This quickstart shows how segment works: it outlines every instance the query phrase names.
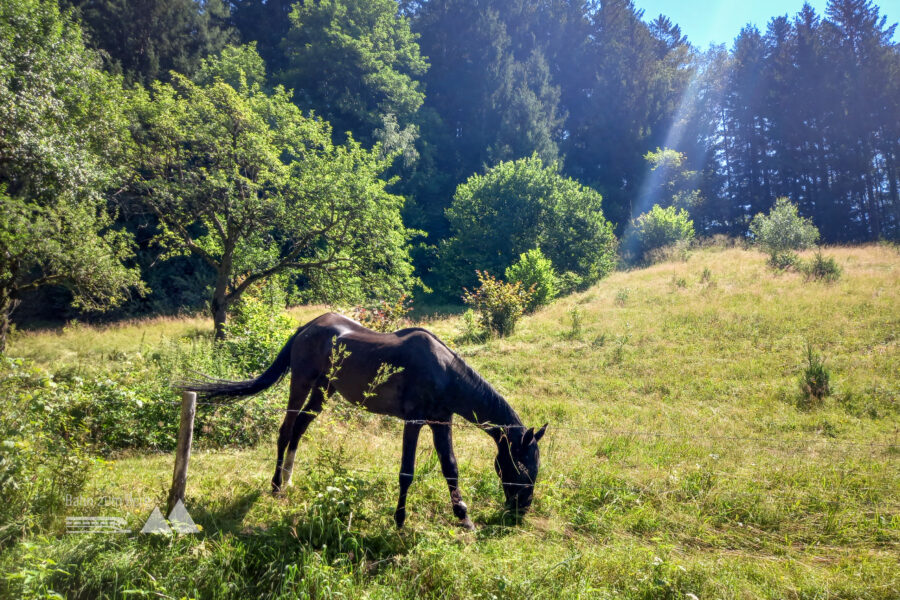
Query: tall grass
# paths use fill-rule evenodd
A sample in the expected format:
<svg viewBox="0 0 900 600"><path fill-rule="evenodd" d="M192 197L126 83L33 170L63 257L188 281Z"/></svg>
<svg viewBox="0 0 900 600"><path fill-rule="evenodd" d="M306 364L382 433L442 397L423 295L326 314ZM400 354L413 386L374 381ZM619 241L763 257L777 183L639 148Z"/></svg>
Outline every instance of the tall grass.
<svg viewBox="0 0 900 600"><path fill-rule="evenodd" d="M551 422L541 446L542 465L533 511L519 524L502 515L502 494L493 471L493 443L481 431L463 426L453 431L463 494L478 529L473 533L457 530L443 478L427 436L422 437L404 532L392 528L402 426L391 419L344 419L328 408L300 442L291 490L282 498L266 493L274 465L274 439L249 449L196 453L189 472L187 507L204 530L200 535L155 539L136 535L76 537L50 529L0 554L1 590L11 597L38 597L52 590L66 597L327 598L896 598L900 583L900 458L897 374L900 370L900 257L888 247L830 248L844 275L830 286L810 285L797 273L774 274L761 254L737 248L697 249L683 260L612 275L592 289L570 296L521 321L514 335L485 343L460 337L461 317L434 319L424 324L447 340L457 340L456 349L507 397L529 425ZM171 474L171 455L131 454L93 468L83 494L92 497L130 494L162 503ZM833 393L809 408L797 403L797 381L805 369L797 355L809 339L827 359ZM30 352L52 340L63 350L71 338L55 333L20 337L13 349ZM152 506L106 509L139 528ZM108 330L80 343L109 347ZM716 285L672 285L673 281L697 282L713 271ZM83 348L77 350L99 362L113 360ZM570 335L574 307L579 315L577 336ZM72 355L60 353L53 366L62 366Z"/></svg>

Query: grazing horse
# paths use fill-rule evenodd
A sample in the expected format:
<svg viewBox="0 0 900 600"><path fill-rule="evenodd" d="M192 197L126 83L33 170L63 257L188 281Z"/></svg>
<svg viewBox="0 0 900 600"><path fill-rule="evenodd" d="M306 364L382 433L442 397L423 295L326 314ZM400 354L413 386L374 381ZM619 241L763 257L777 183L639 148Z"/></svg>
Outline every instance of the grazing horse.
<svg viewBox="0 0 900 600"><path fill-rule="evenodd" d="M279 353L273 364L255 379L238 382L225 381L193 382L185 386L204 398L250 396L272 386L291 370L290 393L287 411L278 436L276 467L272 482L273 493L277 493L290 483L296 449L300 438L322 408L326 396L336 391L344 398L372 412L405 420L399 481L400 493L394 517L398 528L402 527L406 516L406 496L413 479L415 452L421 427L427 423L432 431L434 443L449 489L453 512L464 527L473 528L458 486L458 470L452 444L451 418L456 414L482 427L495 441L498 450L494 467L501 480L508 509L522 514L531 504L539 466L538 442L545 433L546 424L537 431L525 427L517 414L497 391L433 334L423 328L409 328L390 333L375 332L342 315L328 312L300 327ZM384 365L393 370L385 380L371 389Z"/></svg>

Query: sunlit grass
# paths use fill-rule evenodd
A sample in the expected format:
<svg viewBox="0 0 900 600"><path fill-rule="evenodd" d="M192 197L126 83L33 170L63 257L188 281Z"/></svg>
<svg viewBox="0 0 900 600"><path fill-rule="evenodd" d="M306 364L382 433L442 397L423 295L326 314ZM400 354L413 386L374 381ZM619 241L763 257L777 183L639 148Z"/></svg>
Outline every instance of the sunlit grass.
<svg viewBox="0 0 900 600"><path fill-rule="evenodd" d="M840 280L832 284L808 282L799 274L770 272L761 253L738 249L694 251L687 260L612 275L590 290L563 299L523 321L513 336L483 344L459 344L459 316L422 322L454 347L507 397L530 426L551 422L542 446L542 470L533 511L518 525L502 518L502 496L492 469L492 442L482 432L461 426L454 434L464 493L478 531L458 531L428 435L422 435L417 462L419 477L410 492L406 531L393 529L401 430L395 421L360 414L345 421L327 409L302 440L295 468L295 486L282 498L267 493L274 464L274 441L246 451L197 452L190 465L187 504L204 533L174 540L61 536L33 540L3 555L4 569L23 564L48 571L38 580L69 597L122 597L126 589L139 597L602 598L789 598L896 598L900 583L900 340L900 254L887 247L827 248L844 270ZM55 364L76 360L106 361L110 352L137 352L161 339L210 334L209 322L200 318L129 323L122 326L27 335L16 340L13 351ZM94 467L86 496L135 496L163 504L171 476L171 455L128 455ZM830 369L832 393L814 408L803 403L799 380L810 344ZM142 505L107 512L125 516L137 530L152 507ZM301 323L324 309L314 306L292 312ZM40 560L51 557L66 573L56 573ZM572 332L572 307L578 307L580 328Z"/></svg>

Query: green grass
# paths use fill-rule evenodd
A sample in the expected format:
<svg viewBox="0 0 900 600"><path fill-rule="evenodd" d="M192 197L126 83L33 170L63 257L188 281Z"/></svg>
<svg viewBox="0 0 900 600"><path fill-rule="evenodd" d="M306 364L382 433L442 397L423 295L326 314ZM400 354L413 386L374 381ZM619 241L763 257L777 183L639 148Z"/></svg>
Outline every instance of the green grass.
<svg viewBox="0 0 900 600"><path fill-rule="evenodd" d="M187 505L204 532L171 540L135 536L72 536L55 529L5 550L0 561L19 595L27 587L36 598L49 590L76 598L328 598L692 598L900 598L900 340L900 255L885 246L828 249L843 270L841 279L831 284L807 281L799 273L772 273L761 254L739 249L695 251L685 260L612 275L590 290L563 299L521 322L514 336L481 344L458 344L456 349L505 395L531 426L551 422L542 446L542 468L533 511L519 524L501 515L502 496L492 469L492 442L482 432L463 427L454 432L464 494L478 529L473 534L457 529L428 435L422 435L405 531L393 529L401 428L392 420L360 415L345 419L328 409L302 440L295 469L295 487L278 499L268 494L274 451L272 442L246 451L199 452L191 459ZM97 330L87 327L18 336L9 354L31 357L52 368L71 363L103 365L118 353L142 352L163 338L209 334L205 319L141 321ZM163 504L171 476L170 454L130 455L94 466L85 496L134 496ZM831 395L809 408L798 383L806 365L808 344L828 362ZM68 513L121 515L138 529L151 504ZM460 335L460 316L424 320L423 324L451 343ZM293 312L302 321L322 311L315 306Z"/></svg>

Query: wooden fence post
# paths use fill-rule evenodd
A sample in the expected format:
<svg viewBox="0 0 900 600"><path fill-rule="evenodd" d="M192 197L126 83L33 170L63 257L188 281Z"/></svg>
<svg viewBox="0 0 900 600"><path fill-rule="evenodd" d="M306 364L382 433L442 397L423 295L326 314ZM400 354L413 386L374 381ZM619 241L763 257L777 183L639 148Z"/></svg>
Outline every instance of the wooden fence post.
<svg viewBox="0 0 900 600"><path fill-rule="evenodd" d="M184 500L187 476L188 464L190 457L197 396L196 392L186 391L182 393L181 415L172 485L169 494L166 514L170 514L178 500Z"/></svg>

